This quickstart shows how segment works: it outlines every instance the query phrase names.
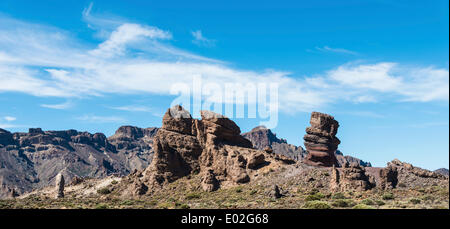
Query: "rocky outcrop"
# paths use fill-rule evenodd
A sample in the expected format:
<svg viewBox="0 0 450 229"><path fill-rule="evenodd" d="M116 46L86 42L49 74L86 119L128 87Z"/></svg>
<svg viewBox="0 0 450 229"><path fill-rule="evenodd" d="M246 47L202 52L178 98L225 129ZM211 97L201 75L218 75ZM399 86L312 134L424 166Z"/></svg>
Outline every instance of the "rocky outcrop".
<svg viewBox="0 0 450 229"><path fill-rule="evenodd" d="M349 164L347 163L341 168L337 168L333 167L332 170L330 185L330 188L335 191L346 191L351 190L362 191L367 190L372 188L376 186L375 178L366 174L365 168L356 163Z"/></svg>
<svg viewBox="0 0 450 229"><path fill-rule="evenodd" d="M438 173L420 168L416 167L409 163L403 162L397 159L392 160L394 161L389 162L387 167L396 167L399 171L400 173L405 172L409 172L419 177L426 178L445 178L444 176Z"/></svg>
<svg viewBox="0 0 450 229"><path fill-rule="evenodd" d="M380 178L378 183L378 187L381 189L395 189L398 183L398 174L397 167L389 165L387 167L383 168L379 171L379 176Z"/></svg>
<svg viewBox="0 0 450 229"><path fill-rule="evenodd" d="M322 166L329 167L334 165L338 166L337 160L335 156L335 153L339 144L340 144L340 140L336 136L339 125L333 116L317 112L312 112L310 122L311 126L306 128L306 133L307 133L304 137L304 143L308 153L306 157L303 162L310 165L318 166Z"/></svg>
<svg viewBox="0 0 450 229"><path fill-rule="evenodd" d="M270 155L263 151L253 149L251 142L240 135L240 128L231 120L221 115L208 111L201 111L201 120L193 119L189 113L180 106L169 108L163 118L163 125L154 138L154 146L155 154L152 163L145 171L142 179L152 190L191 174L202 174L202 186L205 191L213 191L220 187L249 182L251 178L267 165L276 166L277 164L294 163L290 159L277 155Z"/></svg>
<svg viewBox="0 0 450 229"><path fill-rule="evenodd" d="M387 166L383 168L371 167L366 167L366 172L371 176L375 177L376 183L377 188L382 189L406 188L427 186L431 186L436 185L442 183L448 182L448 177L438 173L416 167L406 162L402 162L398 159L394 159L393 161L387 163Z"/></svg>
<svg viewBox="0 0 450 229"><path fill-rule="evenodd" d="M142 170L148 167L151 162L153 154L153 136L157 133L157 128L141 128L129 126L119 127L114 135L108 138L102 133L79 132L75 130L53 131L44 131L40 128L30 128L28 133L11 133L0 128L0 187L0 198L11 197L11 189L18 195L22 194L31 190L54 185L54 178L61 170L65 179L69 181L76 177L81 178L85 177L100 178L114 174L119 175L127 175L135 169Z"/></svg>

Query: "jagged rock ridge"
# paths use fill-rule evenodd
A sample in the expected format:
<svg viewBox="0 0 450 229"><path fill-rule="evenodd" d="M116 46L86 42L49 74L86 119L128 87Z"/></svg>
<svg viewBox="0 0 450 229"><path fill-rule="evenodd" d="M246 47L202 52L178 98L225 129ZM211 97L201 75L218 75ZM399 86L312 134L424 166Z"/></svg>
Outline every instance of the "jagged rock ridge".
<svg viewBox="0 0 450 229"><path fill-rule="evenodd" d="M78 177L88 177L101 178L111 174L126 175L136 169L141 170L146 168L151 162L153 153L152 144L152 137L157 132L157 128L149 128L145 129L129 126L119 127L114 135L108 138L102 133L79 132L75 130L57 131L44 131L39 128L30 128L28 133L12 133L0 128L0 198L11 197L39 188L52 185L59 171L68 180Z"/></svg>

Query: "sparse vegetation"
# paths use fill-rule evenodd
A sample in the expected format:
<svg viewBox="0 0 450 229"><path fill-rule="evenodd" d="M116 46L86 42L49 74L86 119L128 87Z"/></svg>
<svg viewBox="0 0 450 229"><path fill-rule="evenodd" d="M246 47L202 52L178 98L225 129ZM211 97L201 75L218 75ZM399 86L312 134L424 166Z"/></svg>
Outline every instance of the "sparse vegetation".
<svg viewBox="0 0 450 229"><path fill-rule="evenodd" d="M97 192L98 193L104 195L112 193L110 192L112 191L108 188L100 188L102 189L98 189Z"/></svg>
<svg viewBox="0 0 450 229"><path fill-rule="evenodd" d="M371 199L365 199L360 202L360 203L366 205L376 205L376 202Z"/></svg>
<svg viewBox="0 0 450 229"><path fill-rule="evenodd" d="M311 209L330 209L331 207L327 202L323 201L313 200L315 201L310 201L306 202L306 205L305 203L304 208Z"/></svg>
<svg viewBox="0 0 450 229"><path fill-rule="evenodd" d="M345 199L346 198L344 194L340 192L333 194L332 198L335 199Z"/></svg>
<svg viewBox="0 0 450 229"><path fill-rule="evenodd" d="M355 209L376 209L368 205L363 204L359 204L357 205L356 205L352 208Z"/></svg>
<svg viewBox="0 0 450 229"><path fill-rule="evenodd" d="M335 200L332 204L332 206L336 207L345 208L354 206L355 204L353 200L345 199L339 199Z"/></svg>
<svg viewBox="0 0 450 229"><path fill-rule="evenodd" d="M325 197L325 195L319 192L317 192L317 193L309 195L304 199L307 201L309 201L320 200Z"/></svg>
<svg viewBox="0 0 450 229"><path fill-rule="evenodd" d="M393 200L395 198L393 193L389 192L390 193L384 193L382 197L383 200Z"/></svg>

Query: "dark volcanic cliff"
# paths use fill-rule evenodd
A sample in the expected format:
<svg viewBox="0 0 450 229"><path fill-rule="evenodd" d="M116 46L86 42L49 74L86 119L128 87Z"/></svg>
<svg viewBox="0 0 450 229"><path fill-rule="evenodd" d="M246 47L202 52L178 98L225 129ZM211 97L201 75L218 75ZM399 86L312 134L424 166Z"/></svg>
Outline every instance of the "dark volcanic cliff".
<svg viewBox="0 0 450 229"><path fill-rule="evenodd" d="M149 128L145 129L129 126L123 126L118 129L114 135L108 138L102 133L79 132L75 130L57 131L43 131L39 128L30 128L28 133L11 133L0 128L0 198L10 197L39 188L50 185L54 182L55 177L60 171L69 181L75 177L93 177L98 178L113 174L125 175L136 169L141 170L147 167L150 163L153 155L152 144L152 136L157 133L157 128Z"/></svg>

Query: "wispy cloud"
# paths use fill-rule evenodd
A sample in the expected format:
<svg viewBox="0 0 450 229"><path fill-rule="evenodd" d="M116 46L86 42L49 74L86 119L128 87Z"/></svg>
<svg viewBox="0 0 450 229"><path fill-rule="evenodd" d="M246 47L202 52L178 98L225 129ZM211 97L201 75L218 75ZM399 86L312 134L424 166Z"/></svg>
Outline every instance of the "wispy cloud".
<svg viewBox="0 0 450 229"><path fill-rule="evenodd" d="M354 55L358 55L358 53L357 52L346 49L340 48L333 48L326 46L322 47L315 47L315 49L321 52L325 52L338 53Z"/></svg>
<svg viewBox="0 0 450 229"><path fill-rule="evenodd" d="M57 104L42 104L39 106L46 108L62 110L70 108L73 106L72 102L68 101L63 103Z"/></svg>
<svg viewBox="0 0 450 229"><path fill-rule="evenodd" d="M372 118L385 118L385 115L370 111L347 111L345 112L339 112L341 113L353 116L365 117Z"/></svg>
<svg viewBox="0 0 450 229"><path fill-rule="evenodd" d="M408 125L408 127L417 128L423 128L438 127L447 126L448 128L449 124L448 122L425 122L423 123L417 123Z"/></svg>
<svg viewBox="0 0 450 229"><path fill-rule="evenodd" d="M227 83L239 83L243 85L256 82L269 84L277 81L279 88L279 108L281 112L292 113L303 111L310 111L332 103L347 102L365 103L379 101L425 102L434 101L449 101L449 69L432 67L404 66L398 63L381 62L372 64L356 63L346 64L314 76L298 77L287 72L274 70L260 72L234 68L221 61L202 56L174 47L165 41L170 40L172 35L169 31L150 26L108 18L99 17L92 14L93 9L91 4L83 13L83 19L94 29L101 32L105 39L94 48L82 41L74 40L69 32L51 27L33 24L2 17L0 27L0 92L20 92L38 96L49 96L65 98L78 97L101 96L105 94L148 94L171 95L170 88L176 83L192 84L193 76L202 76L203 83L217 83L223 85ZM205 39L201 33L199 37ZM336 50L328 48L327 51Z"/></svg>
<svg viewBox="0 0 450 229"><path fill-rule="evenodd" d="M116 116L106 116L88 115L85 115L78 117L75 119L82 121L96 123L124 123L128 121L124 118Z"/></svg>
<svg viewBox="0 0 450 229"><path fill-rule="evenodd" d="M210 47L215 45L216 41L208 38L204 37L201 30L195 30L197 31L192 31L191 33L194 38L192 41L195 44L199 46L203 46Z"/></svg>
<svg viewBox="0 0 450 229"><path fill-rule="evenodd" d="M124 111L131 112L144 112L151 113L153 116L158 117L162 117L164 112L162 111L157 111L153 108L148 106L138 105L129 105L125 106L109 107L112 109Z"/></svg>
<svg viewBox="0 0 450 229"><path fill-rule="evenodd" d="M20 127L20 126L12 124L9 124L5 123L7 124L1 123L0 124L0 128L5 129L12 128L16 128Z"/></svg>
<svg viewBox="0 0 450 229"><path fill-rule="evenodd" d="M9 116L5 116L4 119L5 120L9 122L17 120L16 119L16 117Z"/></svg>

